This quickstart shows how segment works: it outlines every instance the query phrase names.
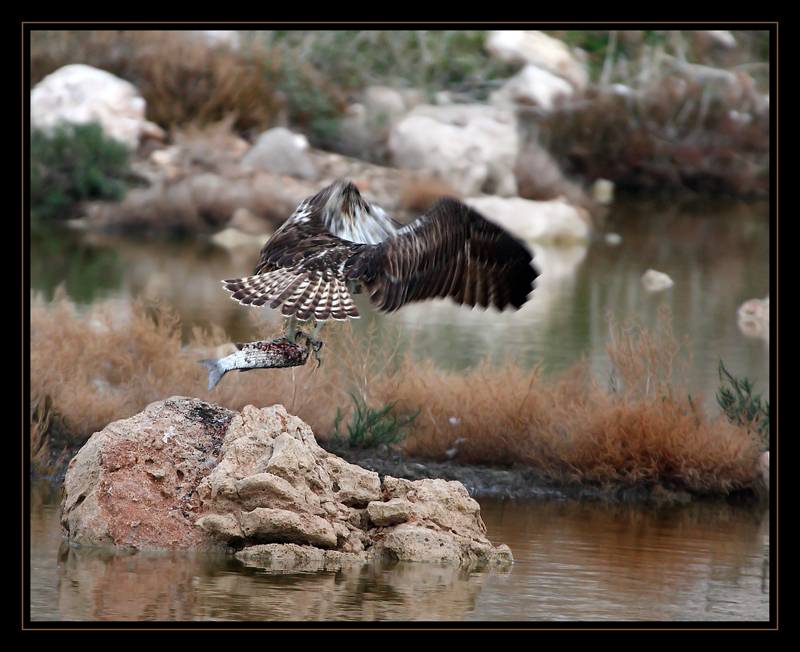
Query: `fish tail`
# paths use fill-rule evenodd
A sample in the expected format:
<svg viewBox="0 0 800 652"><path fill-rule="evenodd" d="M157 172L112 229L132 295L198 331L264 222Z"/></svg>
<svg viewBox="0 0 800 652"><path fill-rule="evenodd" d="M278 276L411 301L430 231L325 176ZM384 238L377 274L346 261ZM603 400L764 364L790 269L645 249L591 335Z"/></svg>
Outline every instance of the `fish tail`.
<svg viewBox="0 0 800 652"><path fill-rule="evenodd" d="M208 370L209 375L209 379L207 391L211 391L217 384L222 377L228 370L224 369L220 363L220 359L205 359L197 361L201 364Z"/></svg>

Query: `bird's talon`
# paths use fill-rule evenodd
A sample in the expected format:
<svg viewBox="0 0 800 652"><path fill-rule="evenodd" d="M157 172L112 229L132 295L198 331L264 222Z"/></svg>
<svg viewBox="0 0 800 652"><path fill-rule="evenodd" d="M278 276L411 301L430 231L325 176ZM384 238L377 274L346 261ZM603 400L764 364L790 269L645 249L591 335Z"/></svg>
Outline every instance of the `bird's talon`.
<svg viewBox="0 0 800 652"><path fill-rule="evenodd" d="M322 363L322 359L319 353L323 345L323 342L318 340L311 340L311 346L318 363L318 369Z"/></svg>
<svg viewBox="0 0 800 652"><path fill-rule="evenodd" d="M320 340L313 339L310 335L301 331L297 331L297 338L299 339L301 335L305 340L307 355L313 351L315 357L318 363L318 368L322 365L322 360L319 353L324 343Z"/></svg>

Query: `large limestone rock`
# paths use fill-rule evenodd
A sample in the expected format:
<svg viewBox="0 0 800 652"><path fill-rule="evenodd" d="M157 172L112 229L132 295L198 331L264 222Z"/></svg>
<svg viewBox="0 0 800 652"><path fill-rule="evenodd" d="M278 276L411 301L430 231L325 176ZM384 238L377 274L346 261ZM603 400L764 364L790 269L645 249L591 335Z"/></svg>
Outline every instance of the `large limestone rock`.
<svg viewBox="0 0 800 652"><path fill-rule="evenodd" d="M70 463L65 479L61 514L62 530L71 543L141 549L178 548L231 550L249 564L284 567L324 568L361 563L381 558L497 568L508 567L513 561L508 546L493 546L487 539L478 504L458 481L385 479L323 450L317 443L309 426L279 405L260 409L248 405L240 414L190 398L174 397L152 404L134 417L110 423L103 431L95 433Z"/></svg>

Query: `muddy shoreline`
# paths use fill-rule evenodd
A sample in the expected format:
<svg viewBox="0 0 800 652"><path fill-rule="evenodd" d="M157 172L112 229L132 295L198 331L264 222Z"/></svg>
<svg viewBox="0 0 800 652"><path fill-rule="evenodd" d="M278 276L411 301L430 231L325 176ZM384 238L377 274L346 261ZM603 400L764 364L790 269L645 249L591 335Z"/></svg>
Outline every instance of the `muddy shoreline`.
<svg viewBox="0 0 800 652"><path fill-rule="evenodd" d="M319 442L323 447L346 460L378 473L381 477L386 475L413 480L432 478L460 481L473 498L610 501L660 505L675 505L686 504L700 500L717 500L737 504L747 504L759 501L757 493L750 488L732 492L724 496L704 495L659 483L641 483L634 485L616 485L594 486L583 483L566 483L543 477L535 469L517 464L507 469L478 465L462 464L457 461L437 462L408 457L401 452L384 447L364 450L349 450L329 449L325 442Z"/></svg>

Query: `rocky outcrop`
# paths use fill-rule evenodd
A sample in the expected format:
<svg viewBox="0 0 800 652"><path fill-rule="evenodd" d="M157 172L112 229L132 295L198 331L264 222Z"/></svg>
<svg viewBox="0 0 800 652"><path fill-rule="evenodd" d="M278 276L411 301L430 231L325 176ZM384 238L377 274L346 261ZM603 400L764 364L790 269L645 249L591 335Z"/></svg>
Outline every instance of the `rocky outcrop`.
<svg viewBox="0 0 800 652"><path fill-rule="evenodd" d="M460 482L430 479L413 481L384 476L349 463L319 447L309 426L279 405L260 409L248 405L240 414L192 398L174 397L152 404L133 417L111 423L102 431L94 434L69 465L65 479L61 513L62 531L71 543L139 549L228 549L250 564L323 568L364 563L374 560L428 561L459 566L501 568L513 563L508 546L494 546L487 540L479 506Z"/></svg>

